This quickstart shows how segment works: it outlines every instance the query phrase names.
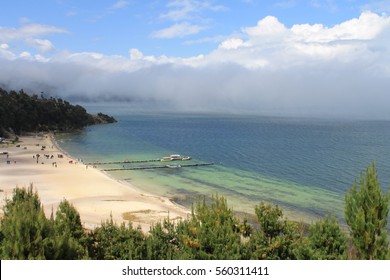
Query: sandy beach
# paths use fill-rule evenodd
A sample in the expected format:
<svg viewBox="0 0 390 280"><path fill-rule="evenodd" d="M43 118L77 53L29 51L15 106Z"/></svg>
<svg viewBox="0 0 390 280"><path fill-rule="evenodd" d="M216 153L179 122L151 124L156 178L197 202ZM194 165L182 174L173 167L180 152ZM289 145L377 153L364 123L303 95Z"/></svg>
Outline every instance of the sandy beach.
<svg viewBox="0 0 390 280"><path fill-rule="evenodd" d="M18 144L0 144L0 200L1 214L6 197L11 198L13 190L16 186L21 187L27 187L32 183L35 190L37 190L47 216L56 211L57 206L64 198L71 202L79 212L85 228L92 229L100 225L102 221L109 219L111 214L115 223L132 222L134 226L141 226L146 233L152 224L168 216L172 219L186 218L189 213L187 209L171 202L168 198L155 196L142 192L129 183L117 181L101 171L76 160L59 150L52 138L48 135L21 137Z"/></svg>

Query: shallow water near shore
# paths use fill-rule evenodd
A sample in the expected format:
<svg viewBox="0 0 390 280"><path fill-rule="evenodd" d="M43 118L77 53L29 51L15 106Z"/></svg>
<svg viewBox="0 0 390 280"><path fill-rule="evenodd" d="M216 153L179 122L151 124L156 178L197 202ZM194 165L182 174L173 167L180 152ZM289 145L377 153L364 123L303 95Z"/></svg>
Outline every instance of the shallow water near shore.
<svg viewBox="0 0 390 280"><path fill-rule="evenodd" d="M80 133L57 135L58 144L73 156L87 162L120 162L124 161L154 159L173 154L189 155L194 159L187 163L215 163L211 166L165 169L114 171L106 171L112 176L120 180L129 181L138 188L153 194L167 196L188 207L200 195L224 195L233 210L254 213L254 207L261 201L268 201L282 206L289 217L308 222L318 218L327 213L333 213L342 220L344 203L344 194L359 175L374 159L377 164L381 186L386 190L390 181L390 122L380 121L333 120L294 118L277 118L253 116L200 115L180 114L139 114L135 115L117 116L118 123L89 127ZM118 164L96 165L100 169L128 168L136 166L159 165L167 163L156 163Z"/></svg>

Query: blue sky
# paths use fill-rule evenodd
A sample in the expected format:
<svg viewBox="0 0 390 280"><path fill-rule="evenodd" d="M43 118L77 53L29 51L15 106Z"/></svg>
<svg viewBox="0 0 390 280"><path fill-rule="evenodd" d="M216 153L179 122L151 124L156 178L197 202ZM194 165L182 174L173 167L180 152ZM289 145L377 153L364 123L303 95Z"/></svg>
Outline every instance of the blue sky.
<svg viewBox="0 0 390 280"><path fill-rule="evenodd" d="M209 1L151 1L121 0L89 1L43 0L27 1L14 0L6 5L2 5L1 13L0 26L5 27L19 28L30 24L38 24L57 27L65 32L46 35L56 49L74 52L97 52L109 55L127 55L129 48L137 48L149 55L190 56L212 51L226 37L241 31L242 28L255 25L259 20L269 15L275 16L288 27L297 24L307 23L312 24L321 23L327 26L331 26L352 18L359 16L362 11L368 9L378 12L386 12L390 5L389 1L357 1L350 0L344 1L297 0L265 1L255 0ZM15 41L11 43L22 50L22 41Z"/></svg>
<svg viewBox="0 0 390 280"><path fill-rule="evenodd" d="M250 0L175 0L161 1L107 0L103 1L43 0L28 1L14 0L2 5L0 13L0 86L42 92L75 100L92 101L100 100L155 104L186 110L203 110L237 112L253 112L263 114L360 116L374 118L390 118L389 104L390 72L390 0L375 1L291 0L270 1Z"/></svg>

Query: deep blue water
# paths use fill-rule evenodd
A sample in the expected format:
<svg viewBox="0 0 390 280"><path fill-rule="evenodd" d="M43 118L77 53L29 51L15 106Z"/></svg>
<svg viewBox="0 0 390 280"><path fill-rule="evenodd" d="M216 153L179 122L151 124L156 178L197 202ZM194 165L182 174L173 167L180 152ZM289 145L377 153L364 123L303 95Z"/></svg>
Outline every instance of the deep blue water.
<svg viewBox="0 0 390 280"><path fill-rule="evenodd" d="M300 118L281 118L250 116L200 115L178 114L151 114L140 115L117 116L119 122L115 124L90 127L83 132L60 137L60 144L73 155L88 161L98 160L105 161L116 160L156 158L171 154L189 155L197 162L213 162L216 166L200 168L183 168L177 171L169 170L130 171L112 174L122 179L132 178L134 184L151 192L171 196L182 195L223 193L237 210L247 210L261 200L265 200L280 204L291 210L312 215L322 215L326 212L335 212L338 216L342 215L344 194L361 172L375 159L382 188L387 189L390 182L390 121L331 120Z"/></svg>

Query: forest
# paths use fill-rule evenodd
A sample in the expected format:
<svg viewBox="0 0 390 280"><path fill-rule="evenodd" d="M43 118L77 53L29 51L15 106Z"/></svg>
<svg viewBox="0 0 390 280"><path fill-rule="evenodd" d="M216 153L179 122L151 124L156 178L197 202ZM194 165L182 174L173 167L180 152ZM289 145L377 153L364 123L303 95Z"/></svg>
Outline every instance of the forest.
<svg viewBox="0 0 390 280"><path fill-rule="evenodd" d="M175 259L194 260L297 260L332 260L355 259L369 260L380 259L390 259L390 254L387 227L390 193L384 192L379 185L375 163L372 163L351 187L345 195L345 218L349 231L343 230L334 215L328 215L309 225L287 219L279 206L261 202L254 210L257 220L254 224L236 217L233 210L228 206L226 199L220 196L214 196L209 203L204 199L199 200L192 206L192 214L185 220L173 221L168 218L151 226L150 231L145 233L131 224L115 224L111 218L93 230L85 230L82 225L80 215L72 204L65 199L60 203L56 213L46 217L38 194L33 188L15 188L12 198L6 200L0 225L0 259L55 259L130 260L171 260Z"/></svg>
<svg viewBox="0 0 390 280"><path fill-rule="evenodd" d="M63 99L50 97L39 96L35 94L31 95L21 90L18 92L12 90L8 92L0 87L0 137L8 137L30 132L55 131L61 132L80 129L86 126L96 124L117 122L114 118L102 113L95 115L87 113L86 109L79 105L73 105Z"/></svg>

